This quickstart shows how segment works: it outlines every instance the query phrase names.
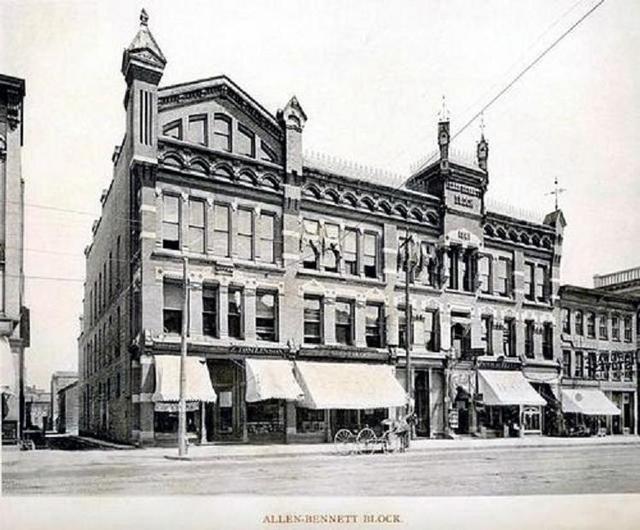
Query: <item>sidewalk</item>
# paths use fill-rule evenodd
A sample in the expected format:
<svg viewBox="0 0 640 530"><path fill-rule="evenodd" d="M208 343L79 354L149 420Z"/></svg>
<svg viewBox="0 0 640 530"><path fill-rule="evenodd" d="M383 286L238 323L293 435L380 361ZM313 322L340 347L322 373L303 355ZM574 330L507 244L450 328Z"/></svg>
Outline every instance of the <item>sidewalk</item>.
<svg viewBox="0 0 640 530"><path fill-rule="evenodd" d="M511 449L522 448L539 448L636 445L640 446L640 436L617 436L582 438L562 438L535 436L519 438L507 438L485 439L463 438L451 440L413 440L408 452L462 451ZM322 455L337 455L336 449L332 443L322 444L281 444L275 445L216 444L189 447L188 455L191 460L209 460L266 457L265 458ZM174 448L161 448L155 447L142 450L149 456L172 454L178 451Z"/></svg>

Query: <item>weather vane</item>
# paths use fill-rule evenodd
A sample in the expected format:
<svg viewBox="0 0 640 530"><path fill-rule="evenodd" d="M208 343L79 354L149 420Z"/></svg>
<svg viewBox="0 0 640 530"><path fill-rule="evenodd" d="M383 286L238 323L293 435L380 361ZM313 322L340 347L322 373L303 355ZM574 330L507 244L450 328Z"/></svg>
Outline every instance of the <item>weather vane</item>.
<svg viewBox="0 0 640 530"><path fill-rule="evenodd" d="M486 125L485 126L484 113L481 113L480 118L480 128L481 136L484 137L484 133Z"/></svg>
<svg viewBox="0 0 640 530"><path fill-rule="evenodd" d="M565 188L559 188L558 185L558 179L559 178L555 177L554 182L554 190L545 194L546 195L554 195L555 197L555 211L558 211L559 207L558 201L559 195L568 190Z"/></svg>
<svg viewBox="0 0 640 530"><path fill-rule="evenodd" d="M447 111L446 104L446 97L443 93L442 98L442 107L440 113L440 121L444 121L448 120L449 116L448 109Z"/></svg>

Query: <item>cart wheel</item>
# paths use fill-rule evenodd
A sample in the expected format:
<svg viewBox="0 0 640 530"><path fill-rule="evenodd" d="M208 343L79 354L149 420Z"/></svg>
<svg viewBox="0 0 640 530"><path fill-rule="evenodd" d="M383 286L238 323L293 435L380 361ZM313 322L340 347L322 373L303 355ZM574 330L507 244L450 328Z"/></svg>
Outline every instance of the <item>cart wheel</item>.
<svg viewBox="0 0 640 530"><path fill-rule="evenodd" d="M347 429L341 429L334 435L334 442L336 450L339 454L344 455L348 455L352 453L355 449L354 445L355 437L353 433Z"/></svg>
<svg viewBox="0 0 640 530"><path fill-rule="evenodd" d="M371 454L374 450L378 441L374 431L369 428L364 428L358 433L357 440L358 452L362 454Z"/></svg>

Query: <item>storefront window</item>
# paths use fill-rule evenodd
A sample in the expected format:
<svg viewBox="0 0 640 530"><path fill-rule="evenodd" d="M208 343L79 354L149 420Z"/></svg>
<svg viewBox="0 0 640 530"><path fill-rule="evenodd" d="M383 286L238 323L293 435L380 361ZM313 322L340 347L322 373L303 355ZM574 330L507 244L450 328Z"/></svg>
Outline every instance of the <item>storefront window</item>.
<svg viewBox="0 0 640 530"><path fill-rule="evenodd" d="M324 410L318 410L303 408L296 408L296 428L298 433L310 433L325 432L325 427Z"/></svg>
<svg viewBox="0 0 640 530"><path fill-rule="evenodd" d="M270 341L277 341L277 295L272 292L257 291L256 296L256 333L259 340Z"/></svg>
<svg viewBox="0 0 640 530"><path fill-rule="evenodd" d="M177 434L178 430L178 410L170 411L162 412L157 410L154 414L154 431L157 433L172 433ZM198 433L198 425L199 413L195 409L194 411L186 411L187 423L186 425L188 433Z"/></svg>
<svg viewBox="0 0 640 530"><path fill-rule="evenodd" d="M246 404L247 422L247 430L248 434L253 435L276 433L284 433L284 401L280 400L267 400L264 401Z"/></svg>
<svg viewBox="0 0 640 530"><path fill-rule="evenodd" d="M525 431L541 431L541 416L539 407L525 407L523 411L523 419L524 427Z"/></svg>

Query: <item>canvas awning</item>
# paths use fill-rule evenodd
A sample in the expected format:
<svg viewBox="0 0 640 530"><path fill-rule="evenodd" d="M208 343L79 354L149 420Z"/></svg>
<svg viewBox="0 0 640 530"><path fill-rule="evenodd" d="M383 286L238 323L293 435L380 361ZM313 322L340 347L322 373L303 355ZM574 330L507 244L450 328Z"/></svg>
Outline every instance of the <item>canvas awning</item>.
<svg viewBox="0 0 640 530"><path fill-rule="evenodd" d="M294 375L294 366L292 361L277 359L270 360L264 359L246 359L246 394L245 398L247 402L254 402L272 399L278 399L295 401L303 397L303 392Z"/></svg>
<svg viewBox="0 0 640 530"><path fill-rule="evenodd" d="M5 337L0 337L0 389L3 394L16 395L17 365L18 356L12 353L8 339Z"/></svg>
<svg viewBox="0 0 640 530"><path fill-rule="evenodd" d="M522 373L518 371L498 370L479 370L479 376L480 390L483 395L483 400L486 405L526 405L545 406L546 402L543 397L538 394L525 378Z"/></svg>
<svg viewBox="0 0 640 530"><path fill-rule="evenodd" d="M155 377L156 389L151 399L155 402L174 402L179 400L180 378L180 355L155 355ZM199 401L212 402L216 400L216 394L213 388L207 366L203 359L196 357L187 357L185 361L186 383L185 400L190 401Z"/></svg>
<svg viewBox="0 0 640 530"><path fill-rule="evenodd" d="M406 393L394 376L394 367L387 365L377 365L361 363L336 363L301 361L295 363L297 373L304 395L300 403L301 407L315 409L368 409L401 406L406 405Z"/></svg>
<svg viewBox="0 0 640 530"><path fill-rule="evenodd" d="M595 389L561 389L562 399L562 411L568 413L579 413L587 415L621 415L620 409L610 400L606 396L601 390Z"/></svg>

